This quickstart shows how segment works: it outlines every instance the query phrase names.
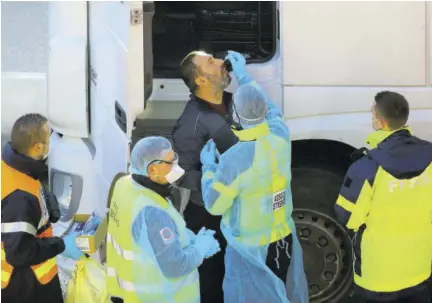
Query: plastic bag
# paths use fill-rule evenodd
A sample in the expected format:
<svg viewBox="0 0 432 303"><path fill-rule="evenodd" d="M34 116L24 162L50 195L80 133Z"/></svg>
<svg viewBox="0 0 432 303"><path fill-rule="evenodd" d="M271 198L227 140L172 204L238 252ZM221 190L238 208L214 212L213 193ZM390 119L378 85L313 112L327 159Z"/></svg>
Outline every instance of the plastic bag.
<svg viewBox="0 0 432 303"><path fill-rule="evenodd" d="M78 261L70 279L67 288L65 303L105 303L109 302L109 298L106 287L107 279L106 269L96 261L90 258L84 257Z"/></svg>
<svg viewBox="0 0 432 303"><path fill-rule="evenodd" d="M291 303L309 303L309 299L308 284L305 273L304 269L303 258L303 253L302 248L297 236L295 224L291 216L288 222L293 238L293 242L290 267L289 265L287 276L286 285L287 296Z"/></svg>

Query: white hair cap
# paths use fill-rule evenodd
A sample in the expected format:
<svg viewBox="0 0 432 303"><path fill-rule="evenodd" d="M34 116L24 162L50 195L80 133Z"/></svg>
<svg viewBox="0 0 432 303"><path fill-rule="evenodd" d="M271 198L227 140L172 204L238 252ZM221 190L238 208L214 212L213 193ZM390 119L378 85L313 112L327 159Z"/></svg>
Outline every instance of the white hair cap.
<svg viewBox="0 0 432 303"><path fill-rule="evenodd" d="M141 175L146 176L148 175L147 168L149 164L153 161L157 160L161 160L172 150L172 146L168 139L158 136L151 136L142 139L136 143L131 153L131 159L129 171L132 174L137 174Z"/></svg>
<svg viewBox="0 0 432 303"><path fill-rule="evenodd" d="M238 115L240 124L245 128L249 127L254 126L261 123L265 120L267 109L266 105L265 98L261 92L254 86L250 84L246 84L241 86L237 91L234 96L234 105L236 113L233 113L233 115Z"/></svg>

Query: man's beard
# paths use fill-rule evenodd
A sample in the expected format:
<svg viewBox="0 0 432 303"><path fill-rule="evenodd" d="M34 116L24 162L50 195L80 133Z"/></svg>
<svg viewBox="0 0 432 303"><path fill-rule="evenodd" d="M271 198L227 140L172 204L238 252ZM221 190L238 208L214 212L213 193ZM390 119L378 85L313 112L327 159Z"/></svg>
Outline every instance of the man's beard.
<svg viewBox="0 0 432 303"><path fill-rule="evenodd" d="M221 71L221 73L219 76L215 75L203 74L209 81L211 83L211 87L215 90L218 91L222 91L226 89L230 84L232 79L228 72Z"/></svg>
<svg viewBox="0 0 432 303"><path fill-rule="evenodd" d="M214 86L218 88L223 90L227 88L230 84L232 79L230 75L228 74L222 74L220 78L218 79L211 79L212 81Z"/></svg>
<svg viewBox="0 0 432 303"><path fill-rule="evenodd" d="M227 88L230 84L232 80L232 77L228 74L227 73L225 77L224 75L225 84L226 84L224 88Z"/></svg>

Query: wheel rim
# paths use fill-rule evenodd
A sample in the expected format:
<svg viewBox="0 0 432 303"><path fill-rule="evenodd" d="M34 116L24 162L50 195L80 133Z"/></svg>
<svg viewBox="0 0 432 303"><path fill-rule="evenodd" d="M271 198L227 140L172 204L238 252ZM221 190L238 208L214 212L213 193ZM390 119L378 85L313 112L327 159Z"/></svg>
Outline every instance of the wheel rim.
<svg viewBox="0 0 432 303"><path fill-rule="evenodd" d="M326 302L331 299L345 295L341 290L346 287L347 283L351 284L352 264L352 252L350 240L343 227L330 217L322 213L305 209L294 209L293 216L295 222L298 237L303 249L304 263L305 270L309 285L309 295L311 302Z"/></svg>

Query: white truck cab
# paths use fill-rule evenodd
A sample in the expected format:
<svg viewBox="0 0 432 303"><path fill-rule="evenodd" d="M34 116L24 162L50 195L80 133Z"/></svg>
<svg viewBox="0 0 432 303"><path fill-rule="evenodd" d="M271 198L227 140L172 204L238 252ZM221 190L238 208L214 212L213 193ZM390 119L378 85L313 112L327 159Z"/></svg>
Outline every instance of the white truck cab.
<svg viewBox="0 0 432 303"><path fill-rule="evenodd" d="M218 55L227 50L242 52L248 59L248 71L266 90L283 113L292 135L293 155L293 178L292 185L295 209L294 216L304 250L305 263L310 289L311 302L340 302L349 291L352 279L352 259L351 244L343 228L333 219L333 209L344 174L351 161L349 156L356 149L362 147L366 136L372 131L370 108L377 92L393 89L407 97L411 108L409 123L417 136L432 141L432 4L425 2L268 2L264 1L140 2L136 1L90 2L51 2L47 115L54 131L49 161L51 190L56 194L61 205L62 217L55 230L59 235L69 226L72 216L77 213L105 212L109 185L118 172L127 172L131 147L141 138L150 135L170 136L172 127L186 105L189 93L178 74L179 63L188 52L199 49ZM228 90L234 92L237 86L234 80Z"/></svg>

